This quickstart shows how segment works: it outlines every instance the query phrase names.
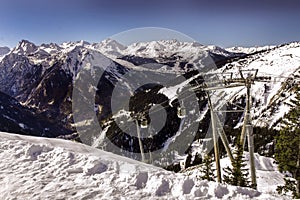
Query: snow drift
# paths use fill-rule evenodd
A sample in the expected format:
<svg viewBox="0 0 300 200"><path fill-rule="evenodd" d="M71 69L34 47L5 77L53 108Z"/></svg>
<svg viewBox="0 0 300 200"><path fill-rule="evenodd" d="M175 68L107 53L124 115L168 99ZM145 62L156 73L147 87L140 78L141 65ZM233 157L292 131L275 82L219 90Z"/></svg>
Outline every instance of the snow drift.
<svg viewBox="0 0 300 200"><path fill-rule="evenodd" d="M212 182L198 180L195 176L188 176L185 174L177 174L149 165L97 149L81 144L58 139L52 139L24 136L0 132L1 137L0 144L0 193L1 199L139 199L143 198L150 199L251 199L275 199L279 198L271 195L262 193L248 188L244 188L225 185Z"/></svg>

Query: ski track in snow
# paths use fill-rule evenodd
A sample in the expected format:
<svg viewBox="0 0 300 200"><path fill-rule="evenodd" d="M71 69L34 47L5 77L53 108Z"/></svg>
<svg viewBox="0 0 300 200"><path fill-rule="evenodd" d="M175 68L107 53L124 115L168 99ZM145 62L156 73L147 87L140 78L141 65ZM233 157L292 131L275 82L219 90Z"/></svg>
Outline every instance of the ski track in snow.
<svg viewBox="0 0 300 200"><path fill-rule="evenodd" d="M192 199L248 199L252 198L257 199L283 199L269 194L263 194L257 191L247 188L243 188L220 184L214 182L200 181L194 176L187 176L183 174L177 174L149 165L97 149L81 144L63 140L42 138L12 134L0 132L1 137L0 144L0 193L1 199L84 199Z"/></svg>

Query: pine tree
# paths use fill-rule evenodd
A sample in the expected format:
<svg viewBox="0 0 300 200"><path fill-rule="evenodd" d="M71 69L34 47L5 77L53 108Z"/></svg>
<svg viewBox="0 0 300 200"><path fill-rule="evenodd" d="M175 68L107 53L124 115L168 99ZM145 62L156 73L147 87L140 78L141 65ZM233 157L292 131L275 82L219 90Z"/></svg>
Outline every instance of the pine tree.
<svg viewBox="0 0 300 200"><path fill-rule="evenodd" d="M299 196L297 194L296 189L296 185L295 181L292 180L287 178L284 178L285 184L283 186L281 185L276 188L278 189L276 189L279 194L281 194L291 192L294 198L299 198Z"/></svg>
<svg viewBox="0 0 300 200"><path fill-rule="evenodd" d="M286 171L291 172L292 176L296 181L295 187L296 191L294 197L300 198L300 123L299 125L300 118L300 89L297 87L297 100L292 102L296 105L288 114L284 116L283 122L283 127L279 134L276 138L275 157L279 165L279 169L281 172ZM289 188L291 187L286 187Z"/></svg>
<svg viewBox="0 0 300 200"><path fill-rule="evenodd" d="M205 155L203 162L203 164L200 168L199 171L200 169L201 174L204 174L201 177L202 181L203 180L215 181L215 177L214 173L215 169L213 168L212 157L208 155Z"/></svg>
<svg viewBox="0 0 300 200"><path fill-rule="evenodd" d="M224 170L225 174L224 173L223 178L224 182L229 184L244 187L250 187L248 179L249 174L248 169L245 168L246 164L245 165L245 161L243 158L243 152L240 144L238 147L234 154L235 157L233 162L232 163L232 168L228 167L227 166Z"/></svg>

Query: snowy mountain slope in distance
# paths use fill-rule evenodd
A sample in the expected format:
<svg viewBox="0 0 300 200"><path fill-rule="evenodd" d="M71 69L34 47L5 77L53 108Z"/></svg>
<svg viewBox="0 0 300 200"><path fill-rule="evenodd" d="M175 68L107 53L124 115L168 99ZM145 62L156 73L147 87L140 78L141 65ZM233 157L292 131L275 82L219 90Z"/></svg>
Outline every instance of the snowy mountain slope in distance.
<svg viewBox="0 0 300 200"><path fill-rule="evenodd" d="M193 63L193 61L201 60L201 56L204 52L209 53L212 58L217 64L221 64L229 58L240 56L245 54L238 52L231 52L214 45L206 46L201 44L197 42L181 42L175 39L171 40L162 40L146 42L142 42L134 43L128 46L125 46L112 39L107 39L97 44L93 44L92 47L112 59L120 58L136 64L141 60L146 60L148 63L150 59L151 60L157 62L168 65L175 65L189 63Z"/></svg>
<svg viewBox="0 0 300 200"><path fill-rule="evenodd" d="M251 88L252 100L253 107L252 107L251 112L254 120L252 124L259 126L276 127L278 122L289 110L291 106L290 100L294 98L294 90L296 85L299 84L300 66L300 43L297 42L279 46L275 48L234 61L215 71L221 73L228 74L232 73L234 78L239 77L239 69L244 70L258 70L257 76L271 78L267 81L258 81L253 84ZM226 98L232 101L234 100L241 99L241 97L246 95L246 89L236 88L223 90L225 91Z"/></svg>
<svg viewBox="0 0 300 200"><path fill-rule="evenodd" d="M101 43L96 43L92 44L92 47L96 49L101 51L103 54L118 57L122 56L122 51L124 51L127 47L121 44L114 40L110 39L106 39L100 42Z"/></svg>
<svg viewBox="0 0 300 200"><path fill-rule="evenodd" d="M269 50L275 47L276 46L265 46L249 47L239 47L238 46L234 47L226 48L225 50L230 52L239 53L243 53L250 54L261 51L268 50Z"/></svg>
<svg viewBox="0 0 300 200"><path fill-rule="evenodd" d="M266 82L256 82L251 86L252 96L252 103L251 112L255 128L280 128L280 120L289 110L292 105L291 100L294 100L294 92L295 86L299 85L300 69L300 43L292 43L285 45L276 47L271 50L264 51L238 59L234 60L223 67L217 70L212 71L212 74L221 74L225 76L233 72L233 78L239 77L239 69L245 70L258 69L258 76L269 76L272 78ZM218 110L218 106L228 102L234 106L233 110L237 110L244 109L245 104L246 88L242 87L230 88L216 91L213 96L213 100L217 102L214 109ZM264 132L256 131L256 151L264 155L271 156L274 148L274 136L259 135ZM185 131L194 124L205 121L205 116L209 115L208 105L205 109L201 110L197 120L192 120L191 122L185 121L187 125L180 128L178 134L171 136L168 141L183 141L187 136L192 135L191 131ZM231 135L232 132L239 132L237 128L241 127L243 120L243 113L239 112L236 116L229 116L227 121L225 120L225 127L230 126L231 130L226 129L226 134L230 142L233 142L232 138L237 135ZM181 83L172 87L164 87L159 92L167 96L170 102L176 98L176 90L183 88ZM179 163L183 160L186 160L186 155L178 154L178 160L173 159L174 163ZM196 153L202 153L205 149L203 144L201 149L193 150L192 156L196 157ZM260 144L260 137L269 139ZM205 130L206 124L199 127L200 131ZM171 147L169 142L165 142L165 148ZM195 139L192 146L198 142ZM220 76L220 81L224 78Z"/></svg>
<svg viewBox="0 0 300 200"><path fill-rule="evenodd" d="M174 39L175 40L161 40L157 41L145 42L134 43L128 46L125 51L127 55L134 55L143 57L147 57L158 58L162 56L166 56L168 55L170 56L176 54L180 52L184 54L189 53L190 55L191 57L192 53L195 53L202 51L209 51L213 53L219 54L223 54L224 56L229 57L233 55L234 54L227 51L226 50L216 46L204 46L197 42L181 42Z"/></svg>
<svg viewBox="0 0 300 200"><path fill-rule="evenodd" d="M265 128L273 128L281 117L288 111L290 101L293 97L293 86L289 89L285 84L287 80L297 76L300 64L299 55L300 50L299 43L293 43L285 45L279 46L270 50L261 51L241 58L237 58L228 63L223 67L217 70L212 71L212 74L217 74L226 75L232 71L234 78L239 76L238 70L241 69L247 70L252 69L258 69L258 76L270 76L271 80L267 82L256 82L251 86L253 101L253 105L251 109L254 125ZM189 110L196 119L193 121L191 117L187 117L182 127L178 122L178 129L158 132L164 136L170 133L175 133L168 135L168 140L163 140L162 137L158 137L163 149L173 149L171 144L182 143L187 137L202 138L201 132L206 133L205 127L209 126L209 120L205 120L209 114L208 106L203 105L199 113L193 110ZM213 101L216 101L215 109L222 108L218 104L224 105L227 101L236 107L232 108L238 110L244 109L246 90L244 86L216 91L214 95ZM225 122L230 129L226 133L229 141L233 142L233 138L237 136L231 133L238 134L238 128L242 125L244 113L240 112L234 116L229 116ZM177 96L176 91L182 91L187 84L183 82L179 84L177 83L171 87L164 87L157 92L149 93L153 96L162 94L168 98L170 104ZM274 136L267 136L261 136L269 139L261 144L257 144L256 151L265 155L271 156L274 145ZM117 114L110 121L109 127L105 128L99 138L103 138L102 135L111 135L115 132L119 132L120 136L123 132L113 125L114 119L118 119ZM177 153L180 151L174 151L175 158L172 161L177 164L186 159L186 152L182 153ZM128 143L130 148L135 146L130 143L131 138L127 139L121 139L124 145ZM189 128L197 125L200 124L200 128L193 133ZM178 117L169 117L169 121L174 122L173 127ZM203 101L198 103L202 106L205 102ZM158 161L160 165L167 162ZM194 152L200 153L205 149ZM147 98L143 95L143 100ZM138 106L139 101L135 102ZM176 160L177 156L181 159ZM194 75L191 79L195 78ZM196 156L194 153L192 156ZM99 140L94 141L99 142Z"/></svg>
<svg viewBox="0 0 300 200"><path fill-rule="evenodd" d="M83 145L69 141L54 139L38 138L26 136L16 135L0 132L1 139L0 144L0 157L1 161L0 166L0 189L1 199L108 199L139 199L143 198L152 199L250 199L285 199L282 197L266 194L247 188L236 187L205 181L199 181L195 177L182 174L175 174L156 167L152 166Z"/></svg>
<svg viewBox="0 0 300 200"><path fill-rule="evenodd" d="M141 70L146 70L144 64L136 66L134 61L140 61L144 58L155 59L152 61L148 60L153 66L157 62L169 62L171 58L175 60L176 66L185 60L194 65L200 56L199 53L208 52L211 54L221 55L228 58L236 56L235 53L250 54L239 57L230 61L218 70L211 71L214 73L232 73L238 77L238 69L247 70L258 69L258 76L268 76L272 80L268 82L256 82L252 87L253 107L252 112L254 120L254 124L258 126L269 127L278 126L278 122L290 108L290 100L293 99L293 88L299 79L300 68L300 43L296 42L275 46L252 47L248 48L236 47L225 49L220 48L216 46L206 46L196 43L181 42L174 40L166 40L147 42L141 42L132 44L121 50L116 46L121 45L113 40L109 40L104 43L111 44L116 48L108 47L102 45L99 51L105 51L106 48L111 50L113 49L123 55L135 55L136 59L131 57L124 59L116 59L111 56L110 57L117 62L132 69L138 68ZM246 89L239 88L227 89L222 93L222 97L230 102L239 101L246 95ZM154 70L163 72L167 72L166 68L162 67ZM175 67L171 70L178 70L178 67Z"/></svg>

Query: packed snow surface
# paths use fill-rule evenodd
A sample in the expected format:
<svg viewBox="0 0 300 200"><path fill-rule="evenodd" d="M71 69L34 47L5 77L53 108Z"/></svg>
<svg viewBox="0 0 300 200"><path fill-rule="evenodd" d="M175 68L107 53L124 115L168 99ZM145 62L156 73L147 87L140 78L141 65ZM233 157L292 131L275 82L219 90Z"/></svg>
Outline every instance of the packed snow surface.
<svg viewBox="0 0 300 200"><path fill-rule="evenodd" d="M1 138L0 143L0 193L1 199L102 199L208 199L282 199L282 197L278 197L263 193L247 188L236 187L212 182L198 180L195 176L188 176L185 174L176 174L159 168L126 158L81 144L73 142L56 139L52 139L23 136L1 132L0 133Z"/></svg>

